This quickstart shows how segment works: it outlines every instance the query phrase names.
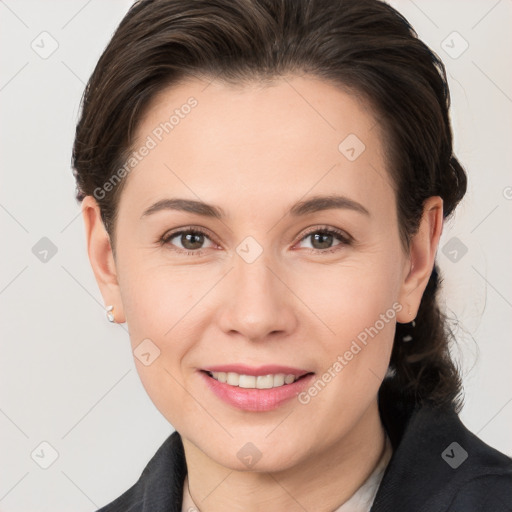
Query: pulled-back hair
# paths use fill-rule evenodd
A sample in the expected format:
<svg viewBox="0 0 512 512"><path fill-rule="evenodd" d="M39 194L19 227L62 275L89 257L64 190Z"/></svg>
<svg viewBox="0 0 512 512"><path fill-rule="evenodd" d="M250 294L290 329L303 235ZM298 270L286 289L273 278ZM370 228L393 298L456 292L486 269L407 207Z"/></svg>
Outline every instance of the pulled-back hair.
<svg viewBox="0 0 512 512"><path fill-rule="evenodd" d="M310 75L330 82L364 100L380 123L386 155L386 166L395 190L400 237L406 250L419 225L425 199L438 195L443 199L444 217L448 217L465 194L467 183L465 172L453 154L451 128L448 111L450 100L444 66L438 57L423 43L403 16L387 4L376 0L141 0L134 3L120 24L102 55L84 91L81 116L77 126L72 159L77 185L76 198L80 201L87 195L94 195L100 207L101 215L114 247L117 207L126 177L107 194L94 194L124 163L133 148L135 133L142 117L155 95L187 78L204 77L239 84L270 81L289 74ZM440 279L435 265L420 305L415 324L397 324L389 371L380 392L392 392L407 404L432 403L460 408L461 379L448 351L452 336L446 320L439 308L436 295Z"/></svg>

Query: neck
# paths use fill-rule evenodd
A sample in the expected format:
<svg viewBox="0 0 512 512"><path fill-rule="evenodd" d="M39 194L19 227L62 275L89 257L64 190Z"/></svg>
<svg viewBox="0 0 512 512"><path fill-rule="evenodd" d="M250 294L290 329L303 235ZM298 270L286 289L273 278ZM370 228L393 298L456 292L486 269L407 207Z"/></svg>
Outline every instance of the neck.
<svg viewBox="0 0 512 512"><path fill-rule="evenodd" d="M237 471L217 464L188 440L182 437L187 465L188 473L185 483L188 487L192 498L200 512L206 512L222 510L253 512L280 512L284 510L291 512L304 512L304 510L314 510L318 512L331 512L348 500L373 472L383 453L385 446L385 431L380 419L377 402L374 401L349 433L320 453L313 453L296 465L283 471L265 472Z"/></svg>

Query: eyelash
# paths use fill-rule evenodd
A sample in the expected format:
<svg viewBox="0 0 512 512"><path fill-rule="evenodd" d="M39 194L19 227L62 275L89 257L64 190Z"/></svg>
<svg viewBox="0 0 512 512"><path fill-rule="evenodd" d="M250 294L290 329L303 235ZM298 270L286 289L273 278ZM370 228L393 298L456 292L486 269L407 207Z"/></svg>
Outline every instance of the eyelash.
<svg viewBox="0 0 512 512"><path fill-rule="evenodd" d="M336 229L325 226L322 226L313 228L305 233L297 242L301 242L309 236L318 233L333 235L342 243L328 249L308 249L309 252L315 254L320 254L333 253L341 249L342 246L347 246L353 243L352 237L344 232ZM169 241L179 235L184 234L199 234L204 235L211 240L211 238L205 230L193 227L186 227L174 232L164 234L158 242L163 246L169 244ZM172 251L188 256L200 256L204 254L204 250L200 249L194 251L171 248Z"/></svg>

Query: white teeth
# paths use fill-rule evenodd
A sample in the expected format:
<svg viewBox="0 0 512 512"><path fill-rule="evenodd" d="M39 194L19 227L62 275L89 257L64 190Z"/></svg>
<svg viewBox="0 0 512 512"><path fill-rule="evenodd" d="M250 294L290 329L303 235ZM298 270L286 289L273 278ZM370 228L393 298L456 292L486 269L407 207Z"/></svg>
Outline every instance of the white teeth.
<svg viewBox="0 0 512 512"><path fill-rule="evenodd" d="M285 381L285 375L283 374L275 374L273 380L273 386L274 386L278 387L284 385Z"/></svg>
<svg viewBox="0 0 512 512"><path fill-rule="evenodd" d="M274 376L272 375L267 375L265 376L257 376L256 380L255 385L258 389L268 389L274 387Z"/></svg>
<svg viewBox="0 0 512 512"><path fill-rule="evenodd" d="M211 376L220 382L244 388L259 389L267 389L280 387L286 384L290 384L297 380L296 376L292 374L272 374L261 376L241 375L234 372L210 372Z"/></svg>
<svg viewBox="0 0 512 512"><path fill-rule="evenodd" d="M239 375L233 372L228 372L227 375L227 384L235 386L238 386L239 384Z"/></svg>
<svg viewBox="0 0 512 512"><path fill-rule="evenodd" d="M217 380L222 383L226 383L227 381L227 373L225 372L216 372L217 376Z"/></svg>
<svg viewBox="0 0 512 512"><path fill-rule="evenodd" d="M286 375L284 380L285 384L289 384L294 382L295 378L295 376L293 375Z"/></svg>
<svg viewBox="0 0 512 512"><path fill-rule="evenodd" d="M243 375L239 375L238 380L239 380L238 385L239 387L246 388L255 388L256 386L256 376Z"/></svg>

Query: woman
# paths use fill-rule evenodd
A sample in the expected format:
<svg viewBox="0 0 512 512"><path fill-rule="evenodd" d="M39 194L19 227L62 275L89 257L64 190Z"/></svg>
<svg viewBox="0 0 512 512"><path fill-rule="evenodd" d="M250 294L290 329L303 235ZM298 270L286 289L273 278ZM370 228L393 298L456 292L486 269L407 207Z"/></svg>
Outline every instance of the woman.
<svg viewBox="0 0 512 512"><path fill-rule="evenodd" d="M453 153L446 77L442 62L420 41L405 19L390 6L375 0L141 0L131 7L102 55L85 91L73 152L78 197L82 204L90 260L111 322L127 322L139 377L155 405L175 429L131 488L100 511L357 511L505 511L512 505L512 460L476 438L460 421L461 381L448 350L450 334L435 297L439 282L435 256L444 223L466 192L466 174Z"/></svg>

